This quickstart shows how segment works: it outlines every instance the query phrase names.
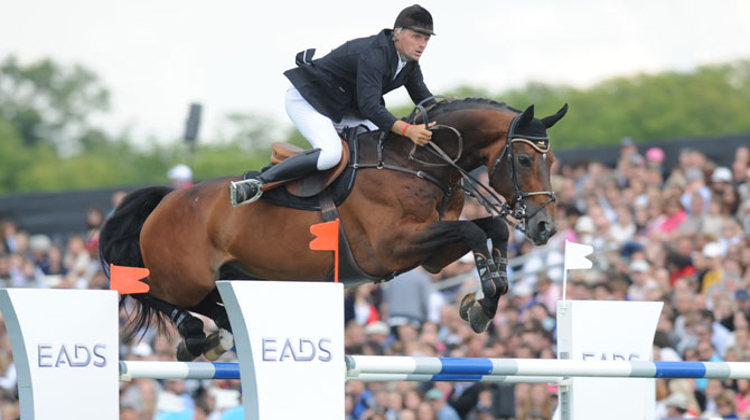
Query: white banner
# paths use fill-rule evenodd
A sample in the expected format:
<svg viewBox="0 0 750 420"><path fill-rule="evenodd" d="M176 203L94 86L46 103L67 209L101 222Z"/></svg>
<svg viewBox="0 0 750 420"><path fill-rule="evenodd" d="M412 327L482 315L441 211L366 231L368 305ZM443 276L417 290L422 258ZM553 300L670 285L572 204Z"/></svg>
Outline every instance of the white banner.
<svg viewBox="0 0 750 420"><path fill-rule="evenodd" d="M621 360L626 361L653 361L653 341L659 316L664 304L660 302L573 301L560 301L557 308L558 342L558 359L593 361ZM603 412L608 420L653 420L655 415L655 379L609 378L572 378L569 390L560 394L560 411L562 419L602 419Z"/></svg>
<svg viewBox="0 0 750 420"><path fill-rule="evenodd" d="M336 283L257 281L222 281L217 284L228 312L237 348L243 392L246 420L286 420L291 419L330 420L343 419L346 370L344 352L344 331L343 284Z"/></svg>
<svg viewBox="0 0 750 420"><path fill-rule="evenodd" d="M10 337L17 371L21 408L21 419L56 420L68 418L98 420L119 418L119 360L118 293L113 291L16 289L2 289L0 293L0 305Z"/></svg>

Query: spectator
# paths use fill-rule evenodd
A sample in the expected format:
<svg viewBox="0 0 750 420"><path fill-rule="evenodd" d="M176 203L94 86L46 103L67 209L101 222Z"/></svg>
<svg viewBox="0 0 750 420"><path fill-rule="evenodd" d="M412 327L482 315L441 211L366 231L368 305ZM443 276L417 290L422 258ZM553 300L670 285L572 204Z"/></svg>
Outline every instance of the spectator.
<svg viewBox="0 0 750 420"><path fill-rule="evenodd" d="M628 300L641 301L646 300L646 296L649 288L659 285L651 277L649 264L644 260L636 260L630 264L630 277L633 283L628 289Z"/></svg>
<svg viewBox="0 0 750 420"><path fill-rule="evenodd" d="M688 418L692 418L688 412L688 402L686 397L681 393L673 393L666 399L666 406L667 408L666 417L671 419Z"/></svg>
<svg viewBox="0 0 750 420"><path fill-rule="evenodd" d="M98 251L99 233L104 221L104 214L101 209L95 206L92 206L87 209L85 217L86 231L85 235L86 243L86 249L93 255L97 255Z"/></svg>
<svg viewBox="0 0 750 420"><path fill-rule="evenodd" d="M716 402L717 412L721 417L723 419L739 419L738 415L737 404L734 397L734 392L731 390L723 390L716 398ZM746 411L740 415L746 417L749 413Z"/></svg>
<svg viewBox="0 0 750 420"><path fill-rule="evenodd" d="M428 319L429 311L429 304L431 280L428 274L420 268L401 274L382 286L383 298L388 311L388 324L393 328L409 323L413 323L416 328L420 328L422 324Z"/></svg>
<svg viewBox="0 0 750 420"><path fill-rule="evenodd" d="M347 324L350 320L354 320L358 323L363 326L381 319L381 317L376 302L375 294L377 287L374 283L365 283L350 291L345 299L345 321Z"/></svg>
<svg viewBox="0 0 750 420"><path fill-rule="evenodd" d="M436 414L435 419L438 420L461 420L454 408L447 404L446 397L440 389L432 388L425 395L426 400L431 403L433 409Z"/></svg>
<svg viewBox="0 0 750 420"><path fill-rule="evenodd" d="M179 189L187 188L193 185L193 174L191 168L184 164L178 164L170 169L167 175L171 183L174 188Z"/></svg>

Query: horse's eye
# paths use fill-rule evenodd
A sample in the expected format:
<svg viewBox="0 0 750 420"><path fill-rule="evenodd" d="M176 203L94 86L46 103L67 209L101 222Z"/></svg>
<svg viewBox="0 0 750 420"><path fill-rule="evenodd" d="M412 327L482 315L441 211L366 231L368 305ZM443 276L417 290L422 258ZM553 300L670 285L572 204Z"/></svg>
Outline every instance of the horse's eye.
<svg viewBox="0 0 750 420"><path fill-rule="evenodd" d="M532 159L527 155L519 155L518 157L518 161L520 165L527 167L530 167L532 163Z"/></svg>

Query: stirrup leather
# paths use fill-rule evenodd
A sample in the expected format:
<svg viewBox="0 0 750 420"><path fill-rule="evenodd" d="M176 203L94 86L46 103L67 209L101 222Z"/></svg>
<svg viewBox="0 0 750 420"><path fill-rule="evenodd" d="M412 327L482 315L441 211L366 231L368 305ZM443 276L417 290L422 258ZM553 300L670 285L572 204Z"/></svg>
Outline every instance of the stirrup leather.
<svg viewBox="0 0 750 420"><path fill-rule="evenodd" d="M234 208L240 205L249 204L258 200L263 192L261 188L263 184L262 182L256 179L246 179L248 180L234 181L230 181L230 186L229 190L231 203ZM244 201L240 202L238 195L238 186L245 184L254 185L256 190L255 195Z"/></svg>

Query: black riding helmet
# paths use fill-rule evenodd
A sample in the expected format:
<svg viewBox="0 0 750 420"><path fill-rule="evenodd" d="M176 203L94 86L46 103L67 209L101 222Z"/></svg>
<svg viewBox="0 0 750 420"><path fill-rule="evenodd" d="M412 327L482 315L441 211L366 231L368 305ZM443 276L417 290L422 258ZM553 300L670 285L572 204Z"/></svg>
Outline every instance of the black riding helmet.
<svg viewBox="0 0 750 420"><path fill-rule="evenodd" d="M431 14L425 9L419 5L415 4L402 10L398 16L394 24L394 28L406 28L428 35L434 36L433 27L433 20Z"/></svg>

